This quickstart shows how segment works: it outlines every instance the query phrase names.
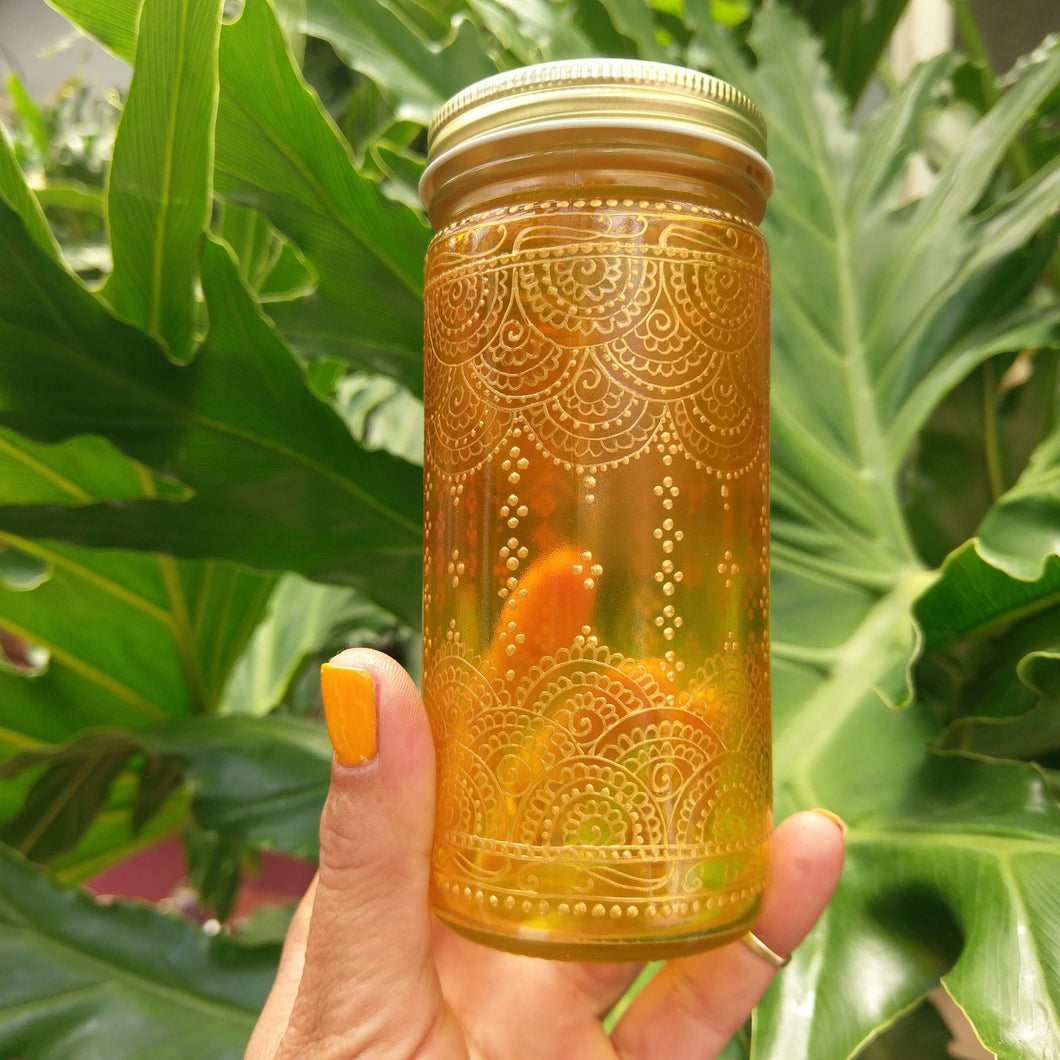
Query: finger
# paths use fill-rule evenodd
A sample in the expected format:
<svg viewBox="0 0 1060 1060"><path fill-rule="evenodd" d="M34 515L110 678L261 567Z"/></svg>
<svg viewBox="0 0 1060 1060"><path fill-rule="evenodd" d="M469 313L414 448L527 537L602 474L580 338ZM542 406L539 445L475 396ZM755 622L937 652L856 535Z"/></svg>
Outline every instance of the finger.
<svg viewBox="0 0 1060 1060"><path fill-rule="evenodd" d="M274 982L251 1037L244 1060L271 1060L275 1055L288 1025L302 975L305 957L305 952L316 881L316 876L299 903L287 932Z"/></svg>
<svg viewBox="0 0 1060 1060"><path fill-rule="evenodd" d="M321 676L328 727L335 750L330 789L320 824L320 865L306 943L304 968L286 1032L277 1054L278 1058L397 1057L427 1053L442 1057L464 1056L457 1026L443 999L431 955L427 892L434 803L434 749L422 701L411 679L389 657L366 650L350 650L337 657Z"/></svg>
<svg viewBox="0 0 1060 1060"><path fill-rule="evenodd" d="M618 1055L629 1060L667 1060L682 1056L714 1057L744 1021L776 973L776 969L738 940L714 951L668 962L635 1000L611 1034ZM773 877L754 933L777 954L789 955L817 920L838 883L843 861L843 826L837 819L818 812L804 812L789 818L775 832L772 845Z"/></svg>

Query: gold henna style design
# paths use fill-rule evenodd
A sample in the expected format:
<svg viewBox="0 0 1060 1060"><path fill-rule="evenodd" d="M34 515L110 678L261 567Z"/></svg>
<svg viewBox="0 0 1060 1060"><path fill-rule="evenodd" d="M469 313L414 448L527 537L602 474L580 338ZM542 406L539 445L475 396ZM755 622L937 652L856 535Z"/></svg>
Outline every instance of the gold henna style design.
<svg viewBox="0 0 1060 1060"><path fill-rule="evenodd" d="M767 880L771 804L768 606L768 265L758 229L737 217L683 204L550 201L474 214L437 234L427 261L425 350L427 421L425 442L424 691L438 752L437 827L432 879L436 907L467 927L485 923L513 939L566 931L569 938L613 939L691 930L709 933L750 917Z"/></svg>
<svg viewBox="0 0 1060 1060"><path fill-rule="evenodd" d="M768 331L768 263L755 228L730 216L687 209L681 218L660 203L656 213L605 215L590 233L563 221L573 211L545 206L525 213L523 226L497 223L495 213L474 216L436 236L429 256L425 291L428 386L446 402L429 420L430 446L449 473L472 472L507 443L518 425L550 459L601 469L642 455L662 423L675 434L686 455L707 472L743 474L762 456L762 421L767 414L767 389L748 355Z"/></svg>

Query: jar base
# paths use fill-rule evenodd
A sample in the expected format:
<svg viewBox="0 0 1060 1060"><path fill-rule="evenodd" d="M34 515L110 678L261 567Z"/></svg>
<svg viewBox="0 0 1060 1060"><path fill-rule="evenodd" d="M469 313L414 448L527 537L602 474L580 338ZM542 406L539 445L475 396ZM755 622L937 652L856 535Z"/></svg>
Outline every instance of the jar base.
<svg viewBox="0 0 1060 1060"><path fill-rule="evenodd" d="M553 960L587 962L640 962L686 956L720 947L740 937L753 928L761 905L761 897L757 897L738 920L716 927L697 925L690 930L684 925L676 924L665 934L656 931L651 936L593 937L589 934L523 927L509 933L483 928L454 914L452 910L435 906L434 912L441 922L463 937L491 948L521 955Z"/></svg>

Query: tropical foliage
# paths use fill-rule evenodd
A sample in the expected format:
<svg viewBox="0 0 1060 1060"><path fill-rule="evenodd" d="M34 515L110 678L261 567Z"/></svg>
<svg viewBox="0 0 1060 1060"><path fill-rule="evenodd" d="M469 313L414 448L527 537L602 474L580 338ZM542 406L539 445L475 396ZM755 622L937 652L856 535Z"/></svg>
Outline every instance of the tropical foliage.
<svg viewBox="0 0 1060 1060"><path fill-rule="evenodd" d="M817 1060L895 1055L944 1056L947 1036L920 1000L941 981L993 1052L1022 1060L1060 1057L1060 530L1057 237L1060 46L1047 41L1003 82L959 53L939 57L895 85L879 58L904 3L581 0L272 0L181 0L52 0L58 9L134 67L103 192L72 194L59 179L27 182L10 138L0 141L0 712L0 1052L30 1060L86 1055L239 1056L277 960L277 947L121 903L102 908L69 887L162 835L185 834L205 903L225 919L249 855L263 847L312 857L330 755L311 689L314 662L348 638L380 639L413 663L419 608L422 257L430 234L415 198L427 120L445 97L483 74L541 59L596 54L639 56L709 69L749 92L766 114L778 186L766 223L774 264L773 460L776 813L825 804L850 822L848 864L836 899L728 1055ZM57 204L106 229L105 249L86 271ZM921 189L907 180L915 156L932 171Z"/></svg>

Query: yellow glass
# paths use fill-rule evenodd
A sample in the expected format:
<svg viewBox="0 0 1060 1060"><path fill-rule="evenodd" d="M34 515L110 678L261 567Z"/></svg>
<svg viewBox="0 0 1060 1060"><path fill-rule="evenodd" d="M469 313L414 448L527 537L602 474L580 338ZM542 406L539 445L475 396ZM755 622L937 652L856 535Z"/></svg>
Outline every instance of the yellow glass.
<svg viewBox="0 0 1060 1060"><path fill-rule="evenodd" d="M441 115L467 124L439 157L437 128L423 193L437 231L426 265L424 691L438 753L438 805L431 889L435 913L456 930L493 946L539 956L596 960L656 958L715 946L748 930L767 878L771 809L768 592L768 258L758 225L769 189L768 170L757 150L693 111L709 135L697 136L687 113L670 128L650 97L651 120L567 122L587 110L575 89L589 87L597 100L656 89L671 67L540 66ZM548 99L535 124L533 108L510 130L495 106L532 93ZM702 80L680 89L694 107Z"/></svg>

